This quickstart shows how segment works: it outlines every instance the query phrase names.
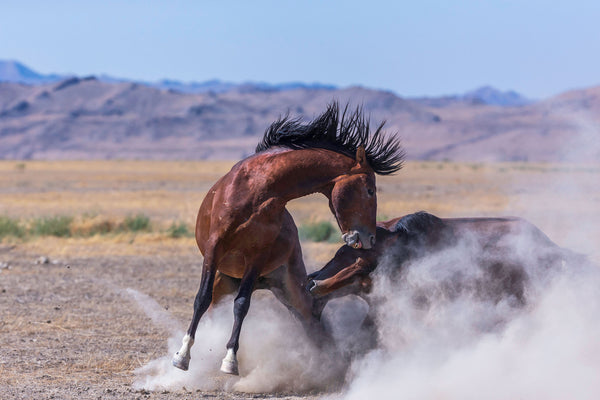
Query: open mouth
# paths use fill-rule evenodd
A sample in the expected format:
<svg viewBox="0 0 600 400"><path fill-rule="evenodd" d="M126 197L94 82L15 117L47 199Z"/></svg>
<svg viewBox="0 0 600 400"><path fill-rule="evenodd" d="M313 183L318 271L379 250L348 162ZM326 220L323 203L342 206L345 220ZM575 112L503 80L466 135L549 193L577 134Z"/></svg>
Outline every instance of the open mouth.
<svg viewBox="0 0 600 400"><path fill-rule="evenodd" d="M347 245L353 248L358 249L362 248L363 246L359 236L359 233L356 231L352 231L342 235L342 238Z"/></svg>
<svg viewBox="0 0 600 400"><path fill-rule="evenodd" d="M342 238L346 245L355 249L370 249L374 247L375 243L375 235L362 235L356 230L353 231L350 231L343 234Z"/></svg>

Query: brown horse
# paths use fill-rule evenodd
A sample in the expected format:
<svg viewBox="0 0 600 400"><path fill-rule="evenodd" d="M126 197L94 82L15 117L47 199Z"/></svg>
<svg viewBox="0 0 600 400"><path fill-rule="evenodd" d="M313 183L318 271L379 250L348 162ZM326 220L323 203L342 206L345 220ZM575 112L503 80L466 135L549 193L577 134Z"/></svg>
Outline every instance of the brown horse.
<svg viewBox="0 0 600 400"><path fill-rule="evenodd" d="M209 190L199 210L196 225L196 241L204 257L200 287L195 300L192 320L180 350L173 358L173 365L185 370L189 367L190 352L200 318L214 300L218 300L223 294L239 287L234 303L234 325L221 368L224 373L238 374L237 353L242 322L248 311L252 292L258 285L272 289L276 296L302 320L309 335L318 342L317 336L321 333L319 322L312 313L312 299L304 290L306 275L294 223L284 206L288 201L313 193L323 193L329 200L329 204L347 244L356 248L370 249L375 243L375 217L376 211L375 174L389 174L401 169L403 152L397 138L382 136L383 122L372 134L360 108L349 114L347 106L340 118L338 103L332 103L324 113L309 123L303 124L299 119L281 118L268 128L255 154L239 162ZM216 295L213 299L213 287Z"/></svg>
<svg viewBox="0 0 600 400"><path fill-rule="evenodd" d="M442 219L424 212L420 212L377 224L376 243L372 249L353 249L346 246L339 249L334 258L320 270L309 275L308 289L316 297L323 297L322 307L328 296L335 297L350 293L358 294L368 292L371 287L370 274L382 263L389 268L384 274L401 275L410 264L437 254L442 254L440 267L455 262L474 262L481 268L482 274L472 286L477 288L478 296L497 301L506 296L512 296L516 304L525 304L525 285L530 274L539 268L546 271L562 265L562 262L577 255L558 246L534 225L520 218L464 218ZM443 251L458 249L457 254L448 259ZM461 291L460 287L451 287L456 291Z"/></svg>

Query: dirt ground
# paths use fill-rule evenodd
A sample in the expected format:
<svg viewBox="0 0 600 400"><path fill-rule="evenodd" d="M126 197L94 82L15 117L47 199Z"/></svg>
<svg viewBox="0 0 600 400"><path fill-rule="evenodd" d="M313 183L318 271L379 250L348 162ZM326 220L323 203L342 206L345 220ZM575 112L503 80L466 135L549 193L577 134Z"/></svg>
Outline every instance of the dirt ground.
<svg viewBox="0 0 600 400"><path fill-rule="evenodd" d="M246 394L231 392L198 392L184 389L173 391L150 391L134 389L135 370L150 361L166 354L169 332L159 325L153 323L126 290L133 290L148 295L182 322L189 319L197 281L186 276L199 277L201 259L197 255L185 254L162 256L102 256L90 258L50 259L45 263L41 255L25 251L16 246L0 246L0 257L6 265L0 276L0 331L2 346L0 357L0 399L98 399L122 399L255 398L318 398L312 395L296 396L288 393Z"/></svg>
<svg viewBox="0 0 600 400"><path fill-rule="evenodd" d="M0 399L177 399L200 398L236 399L241 398L317 399L332 393L239 393L227 391L208 392L183 389L150 391L134 388L135 370L166 354L168 333L161 325L153 322L127 291L131 289L150 297L184 325L188 322L200 274L201 258L191 238L172 239L155 232L149 233L70 238L47 237L3 240L0 245ZM513 164L492 165L436 163L410 163L400 175L379 180L380 218L389 218L424 209L441 216L474 215L519 215L530 219L559 244L583 252L594 248L600 237L600 187L600 168L596 166L564 166ZM231 164L90 162L70 163L33 163L22 166L3 161L0 165L0 214L18 218L48 215L94 213L116 218L141 211L165 226L172 221L193 221L197 207L209 185ZM289 204L297 223L315 219L329 219L326 201L319 197L311 197ZM335 252L337 244L302 243L308 271L323 265ZM588 229L584 240L569 235L578 225Z"/></svg>

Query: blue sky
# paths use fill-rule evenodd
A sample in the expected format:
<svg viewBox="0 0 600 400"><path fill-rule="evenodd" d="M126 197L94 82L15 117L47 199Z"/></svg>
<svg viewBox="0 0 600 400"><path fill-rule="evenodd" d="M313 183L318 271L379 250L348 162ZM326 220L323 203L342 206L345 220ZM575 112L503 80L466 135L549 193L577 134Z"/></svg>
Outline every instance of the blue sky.
<svg viewBox="0 0 600 400"><path fill-rule="evenodd" d="M188 81L219 79L232 82L255 81L278 83L293 81L329 83L341 86L357 85L390 90L402 96L433 96L463 92L488 84L503 90L512 89L532 98L544 98L570 89L600 85L600 0L549 1L522 0L316 1L128 1L0 0L0 59L18 60L41 73L108 74L112 76L153 81L166 78Z"/></svg>

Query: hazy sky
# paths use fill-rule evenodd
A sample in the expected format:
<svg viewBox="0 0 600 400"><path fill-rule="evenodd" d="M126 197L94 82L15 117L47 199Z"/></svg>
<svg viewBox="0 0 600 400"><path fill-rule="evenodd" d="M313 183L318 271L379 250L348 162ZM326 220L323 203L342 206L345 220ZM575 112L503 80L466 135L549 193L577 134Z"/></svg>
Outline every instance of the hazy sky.
<svg viewBox="0 0 600 400"><path fill-rule="evenodd" d="M128 1L0 0L0 59L19 60L40 73L107 74L118 77L149 80L168 78L186 81L203 81L215 78L231 82L258 81L277 83L293 81L329 83L341 86L357 85L391 90L402 96L437 95L459 93L489 84L503 90L513 89L533 98L543 98L569 89L600 85L600 0L575 0L565 1L527 0L293 1Z"/></svg>

